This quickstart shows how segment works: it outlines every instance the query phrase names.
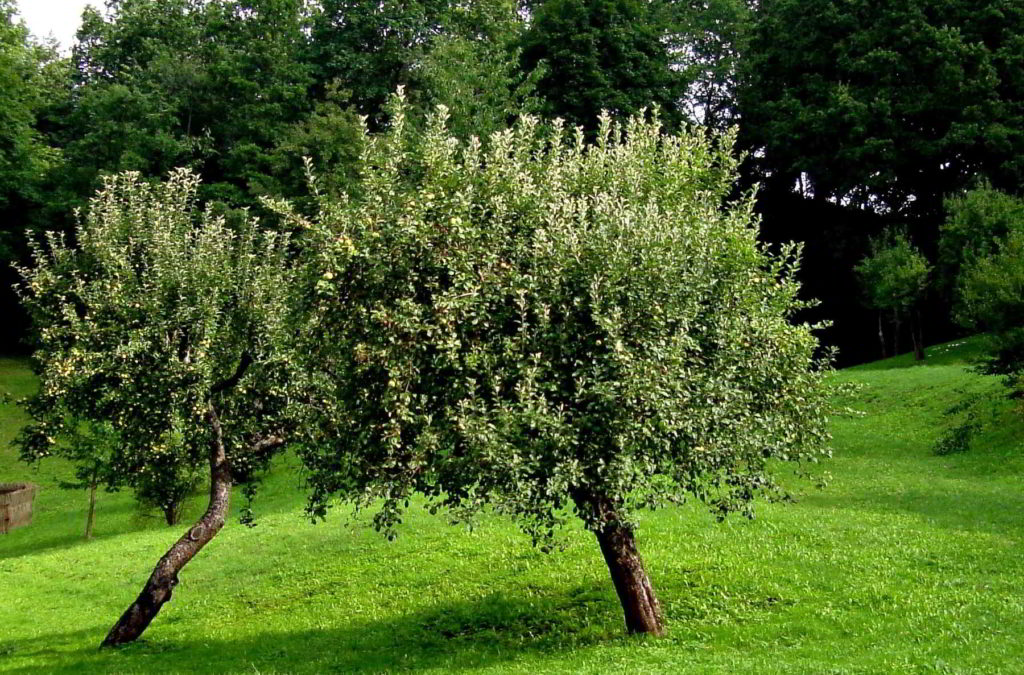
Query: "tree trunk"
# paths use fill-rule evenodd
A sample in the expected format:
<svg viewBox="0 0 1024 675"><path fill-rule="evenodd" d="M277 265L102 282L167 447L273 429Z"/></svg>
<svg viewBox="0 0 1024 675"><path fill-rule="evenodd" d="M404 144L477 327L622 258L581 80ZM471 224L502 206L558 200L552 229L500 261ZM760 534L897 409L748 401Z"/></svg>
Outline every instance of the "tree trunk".
<svg viewBox="0 0 1024 675"><path fill-rule="evenodd" d="M921 311L917 311L914 315L915 320L914 323L918 332L918 344L919 354L918 361L925 361L925 329L924 322L921 321Z"/></svg>
<svg viewBox="0 0 1024 675"><path fill-rule="evenodd" d="M893 355L897 357L900 353L900 343L901 323L901 319L898 311L894 310L893 322L894 324L894 348Z"/></svg>
<svg viewBox="0 0 1024 675"><path fill-rule="evenodd" d="M87 515L87 519L85 531L85 539L90 540L93 534L95 514L96 498L97 485L95 481L90 484L89 493L89 505Z"/></svg>
<svg viewBox="0 0 1024 675"><path fill-rule="evenodd" d="M915 360L919 361L924 360L925 356L924 352L922 323L919 311L915 310L913 316L911 330L913 335L915 352Z"/></svg>
<svg viewBox="0 0 1024 675"><path fill-rule="evenodd" d="M884 333L882 312L878 312L878 335L881 347L881 358L887 358L887 346Z"/></svg>
<svg viewBox="0 0 1024 675"><path fill-rule="evenodd" d="M169 526L177 525L181 517L182 506L183 506L181 502L176 502L170 505L165 505L161 507L166 523Z"/></svg>
<svg viewBox="0 0 1024 675"><path fill-rule="evenodd" d="M232 474L225 454L222 431L219 419L211 403L207 414L213 430L210 454L211 485L209 506L203 516L160 559L139 596L112 628L102 644L104 648L134 641L143 633L165 603L169 601L181 570L219 531L224 525L229 506L232 483Z"/></svg>
<svg viewBox="0 0 1024 675"><path fill-rule="evenodd" d="M596 514L600 524L594 531L609 571L624 613L628 633L641 633L661 636L664 632L661 611L655 592L636 547L633 530L621 522L609 500L598 498L576 501L579 507Z"/></svg>

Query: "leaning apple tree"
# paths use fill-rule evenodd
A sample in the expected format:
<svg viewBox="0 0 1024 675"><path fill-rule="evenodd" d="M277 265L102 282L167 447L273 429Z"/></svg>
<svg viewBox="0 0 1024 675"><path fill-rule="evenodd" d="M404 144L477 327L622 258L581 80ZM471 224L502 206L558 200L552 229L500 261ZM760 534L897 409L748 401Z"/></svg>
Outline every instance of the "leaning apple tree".
<svg viewBox="0 0 1024 675"><path fill-rule="evenodd" d="M278 203L278 210L304 231L305 318L312 323L300 352L331 405L321 406L299 452L310 472L313 513L325 513L329 496L340 493L377 505L375 524L390 534L414 492L461 519L489 506L516 519L537 543L547 544L570 511L595 535L622 605L628 631L658 634L664 630L658 600L634 541L636 511L695 498L722 516L735 511L750 513L756 495L783 495L771 472L781 460L812 462L826 453L830 392L828 358L819 358L813 327L798 321L797 249L771 252L760 244L751 195L731 199L737 166L730 135L710 136L698 132L664 133L656 118L635 118L621 125L604 118L595 143L586 143L580 130L546 128L530 117L482 142L461 143L446 132L442 108L422 134L412 131L399 95L392 108L392 128L367 144L361 184L349 196L320 195L318 214L304 218Z"/></svg>
<svg viewBox="0 0 1024 675"><path fill-rule="evenodd" d="M288 236L260 232L252 218L231 224L196 205L197 177L182 169L162 183L149 183L130 173L109 178L75 231L73 243L53 234L35 245L34 265L21 270L20 294L40 333L34 359L41 381L40 392L26 404L33 420L20 437L22 457L31 461L58 454L75 461L103 461L104 479L121 484L170 484L181 471L205 470L210 486L209 508L160 559L140 594L106 636L104 646L130 642L143 633L177 585L179 572L224 526L233 484L251 481L294 430L296 368L290 352L293 277ZM82 458L76 437L91 424L104 424L116 442L115 447L97 447L97 457Z"/></svg>

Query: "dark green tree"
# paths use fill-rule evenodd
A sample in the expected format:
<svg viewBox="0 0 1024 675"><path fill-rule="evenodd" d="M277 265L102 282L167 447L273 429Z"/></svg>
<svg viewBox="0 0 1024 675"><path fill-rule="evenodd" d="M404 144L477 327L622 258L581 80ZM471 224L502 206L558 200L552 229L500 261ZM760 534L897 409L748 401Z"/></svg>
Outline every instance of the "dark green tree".
<svg viewBox="0 0 1024 675"><path fill-rule="evenodd" d="M988 176L996 187L1017 188L1024 178L1024 81L1020 65L1024 55L1024 6L1012 0L979 3L945 0L848 0L765 0L756 4L756 24L744 62L740 103L744 147L755 152L758 178L786 191L801 181L807 195L855 206L930 219L932 229L941 217L942 198L964 187L979 174ZM927 243L935 243L934 228Z"/></svg>
<svg viewBox="0 0 1024 675"><path fill-rule="evenodd" d="M108 4L107 16L87 9L74 54L75 73L64 143L69 164L74 167L67 177L70 191L83 199L94 189L101 174L134 169L146 176L161 176L176 166L190 166L204 177L204 196L236 206L253 204L274 168L273 153L282 136L311 110L308 93L312 80L302 58L306 48L304 3L300 0L167 0L116 0Z"/></svg>
<svg viewBox="0 0 1024 675"><path fill-rule="evenodd" d="M455 8L451 11L446 32L434 40L430 50L424 55L416 77L417 98L422 108L432 111L438 104L448 108L450 131L457 137L465 139L472 135L485 138L509 125L520 114L540 113L541 102L536 93L536 84L544 70L523 71L520 61L521 53L520 43L526 26L516 0L484 0Z"/></svg>
<svg viewBox="0 0 1024 675"><path fill-rule="evenodd" d="M854 268L861 284L866 304L879 312L879 336L882 347L882 356L886 357L886 343L883 327L883 316L887 316L893 325L893 354L900 354L901 327L907 323L916 360L924 360L923 331L920 310L928 288L931 266L926 259L910 241L905 231L891 230L871 242L871 252Z"/></svg>
<svg viewBox="0 0 1024 675"><path fill-rule="evenodd" d="M938 264L937 268L939 289L947 306L955 306L959 298L957 289L963 269L980 259L995 254L1003 240L1012 232L1018 230L1024 231L1024 199L996 190L989 185L984 185L950 197L945 201L946 218L940 229Z"/></svg>
<svg viewBox="0 0 1024 675"><path fill-rule="evenodd" d="M409 86L415 79L416 68L437 37L444 33L453 7L458 4L452 0L384 0L380 2L367 2L360 0L317 0L312 18L309 60L313 67L317 85L323 92L332 84L347 90L352 104L359 113L368 117L373 129L383 121L383 106L398 86Z"/></svg>
<svg viewBox="0 0 1024 675"><path fill-rule="evenodd" d="M1024 199L1006 194L983 185L947 201L948 217L942 228L939 248L943 287L956 321L966 329L986 332L987 352L981 365L982 373L1003 375L1014 396L1024 396Z"/></svg>
<svg viewBox="0 0 1024 675"><path fill-rule="evenodd" d="M1013 398L1024 398L1024 228L1016 228L997 240L992 252L965 265L959 282L960 306L957 316L962 325L973 330L985 331L988 350L981 367L982 372L1003 376Z"/></svg>
<svg viewBox="0 0 1024 675"><path fill-rule="evenodd" d="M674 60L669 48L672 27L659 7L661 3L651 3L640 0L546 0L535 8L530 26L523 39L523 65L529 71L543 62L545 70L537 85L538 94L545 100L545 112L593 132L602 109L616 116L629 116L644 108L659 106L666 121L670 124L680 120L679 103L687 85L683 76L672 67Z"/></svg>
<svg viewBox="0 0 1024 675"><path fill-rule="evenodd" d="M710 128L723 129L737 121L738 111L736 99L740 66L753 25L753 11L748 0L678 0L665 3L663 10L666 23L671 26L670 45L674 65L687 85L680 102L687 120Z"/></svg>
<svg viewBox="0 0 1024 675"><path fill-rule="evenodd" d="M39 224L36 213L47 198L45 190L47 174L60 164L60 154L40 131L39 116L49 101L49 77L58 58L52 48L33 42L26 28L15 18L15 3L10 0L0 0L0 315L5 316L5 333L0 336L0 349L7 350L16 347L23 331L23 315L10 288L15 279L11 264L22 261L27 254L25 233Z"/></svg>

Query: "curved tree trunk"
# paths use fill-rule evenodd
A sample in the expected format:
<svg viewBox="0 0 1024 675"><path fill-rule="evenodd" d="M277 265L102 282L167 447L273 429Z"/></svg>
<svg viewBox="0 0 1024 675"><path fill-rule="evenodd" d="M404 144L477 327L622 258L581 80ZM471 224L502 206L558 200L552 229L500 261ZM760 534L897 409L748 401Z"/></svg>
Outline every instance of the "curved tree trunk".
<svg viewBox="0 0 1024 675"><path fill-rule="evenodd" d="M597 513L600 524L595 533L623 610L627 632L662 635L664 631L661 610L655 592L636 547L633 530L621 522L612 505L606 499L592 498L583 503L579 499L576 505Z"/></svg>
<svg viewBox="0 0 1024 675"><path fill-rule="evenodd" d="M210 453L211 486L209 506L204 514L160 559L139 596L114 625L102 643L103 647L114 646L134 641L144 632L164 604L169 601L181 570L219 531L224 525L228 511L232 485L232 474L226 457L219 418L211 404L208 415L213 431Z"/></svg>

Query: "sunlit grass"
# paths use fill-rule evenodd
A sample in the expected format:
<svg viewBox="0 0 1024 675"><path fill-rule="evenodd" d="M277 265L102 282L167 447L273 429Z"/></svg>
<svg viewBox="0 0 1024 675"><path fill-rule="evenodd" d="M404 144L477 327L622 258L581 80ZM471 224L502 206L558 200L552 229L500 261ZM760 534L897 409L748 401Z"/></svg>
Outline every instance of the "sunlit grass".
<svg viewBox="0 0 1024 675"><path fill-rule="evenodd" d="M964 359L978 351L974 342L932 348L924 365L903 357L843 371L839 377L864 385L849 403L864 415L834 420L835 457L823 467L833 478L823 491L793 480L797 504L761 506L757 520L732 519L721 525L696 505L644 516L639 541L668 619L668 637L657 640L624 637L619 607L594 540L576 528L565 536L565 550L547 556L533 549L511 522L486 516L473 531L449 527L443 519L414 508L391 544L340 508L326 524L312 525L303 516L304 497L294 458L282 459L256 501L258 526L250 530L233 521L183 573L180 587L140 643L113 653L95 649L109 627L138 591L156 560L181 532L140 511L127 494L101 494L94 541L82 541L87 494L54 487L68 467L47 463L37 472L17 462L8 442L22 418L9 407L0 409L0 480L30 480L41 485L34 524L0 539L0 670L15 672L310 672L725 673L1014 673L1024 661L1024 555L1024 429L1019 412L1000 399L986 412L987 427L969 452L940 458L930 448L948 421L942 413L965 393L999 388L998 381L965 371ZM26 393L33 384L22 363L0 360L0 389ZM198 497L188 518L203 508Z"/></svg>

